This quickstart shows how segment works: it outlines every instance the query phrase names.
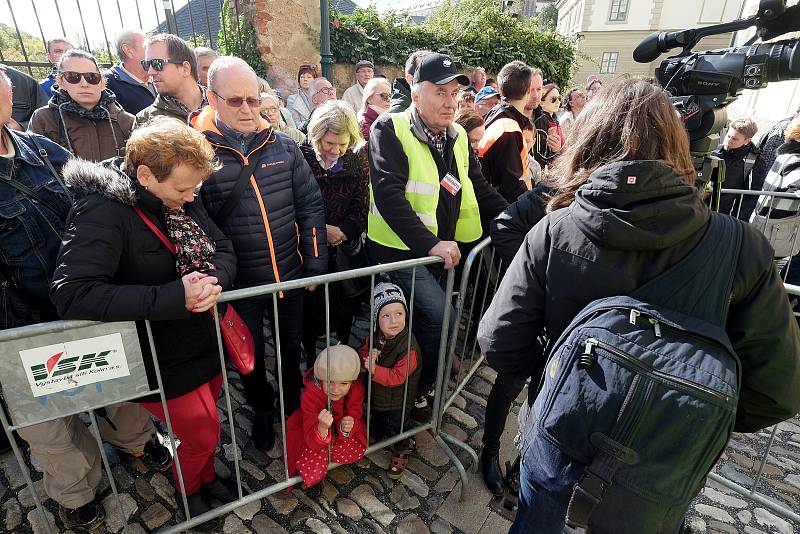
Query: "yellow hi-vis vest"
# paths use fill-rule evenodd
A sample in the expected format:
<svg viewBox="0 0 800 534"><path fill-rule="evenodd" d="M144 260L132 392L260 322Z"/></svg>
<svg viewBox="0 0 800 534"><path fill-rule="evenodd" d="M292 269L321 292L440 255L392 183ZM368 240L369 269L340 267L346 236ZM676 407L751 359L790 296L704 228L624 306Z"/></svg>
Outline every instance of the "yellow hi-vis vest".
<svg viewBox="0 0 800 534"><path fill-rule="evenodd" d="M436 214L440 191L440 182L438 168L428 145L416 138L411 129L410 117L407 112L391 114L394 130L402 146L408 162L408 179L404 196L420 220L432 234L438 235L438 224ZM469 146L466 132L460 125L453 123L458 133L453 149L462 193L459 215L456 224L455 241L468 243L479 239L482 232L479 209L473 186L468 174L469 166ZM403 250L410 250L380 214L374 199L372 183L370 181L370 210L368 216L368 236L372 241L388 247Z"/></svg>

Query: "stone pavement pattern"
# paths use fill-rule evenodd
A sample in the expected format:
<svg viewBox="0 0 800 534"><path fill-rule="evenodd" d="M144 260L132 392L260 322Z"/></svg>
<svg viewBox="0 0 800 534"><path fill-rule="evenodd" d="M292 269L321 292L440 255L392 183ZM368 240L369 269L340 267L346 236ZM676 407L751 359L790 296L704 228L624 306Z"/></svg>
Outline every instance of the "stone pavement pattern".
<svg viewBox="0 0 800 534"><path fill-rule="evenodd" d="M456 470L428 432L417 435L417 450L412 456L407 471L399 481L391 481L385 472L391 454L384 449L353 465L335 468L317 490L281 492L240 508L224 518L224 534L253 533L261 534L300 533L341 534L347 533L406 534L497 534L507 532L511 523L489 508L490 496L478 474L470 473L465 502L459 502L460 484ZM171 475L147 472L141 463L120 459L112 447L105 445L120 494L123 514L104 477L106 532L132 534L153 531L176 523L183 514L176 502ZM800 532L800 527L710 481L690 509L689 521L695 533L790 534ZM229 372L234 423L238 444L245 444L239 467L246 488L255 492L284 477L281 443L266 454L252 447L248 437L252 426L252 412L245 402L237 373ZM760 486L769 495L796 511L800 510L800 418L781 424ZM12 453L0 455L0 531L38 534L46 531ZM479 450L486 399L496 373L484 365L445 415L443 430ZM753 435L736 435L716 470L744 486L753 479L753 468L765 447L769 433L763 432ZM223 395L218 404L223 425L222 437L217 459L218 473L233 478L233 451ZM512 439L516 423L514 412L507 421L502 461L514 459ZM40 474L31 468L39 498L45 499ZM52 500L45 500L50 522L58 509ZM368 326L361 321L353 335L362 340ZM463 462L468 462L466 452L455 450ZM267 366L274 368L274 356Z"/></svg>

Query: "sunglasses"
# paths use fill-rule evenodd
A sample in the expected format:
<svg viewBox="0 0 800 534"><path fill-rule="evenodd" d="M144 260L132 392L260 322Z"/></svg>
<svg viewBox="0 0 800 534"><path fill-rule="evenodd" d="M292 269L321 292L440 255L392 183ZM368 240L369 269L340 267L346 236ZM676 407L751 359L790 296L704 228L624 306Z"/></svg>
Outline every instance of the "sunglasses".
<svg viewBox="0 0 800 534"><path fill-rule="evenodd" d="M155 58L148 60L143 60L140 62L144 70L147 71L152 67L152 69L158 72L163 71L165 65L168 64L182 65L184 62L182 61L166 59Z"/></svg>
<svg viewBox="0 0 800 534"><path fill-rule="evenodd" d="M246 102L250 108L259 108L263 99L257 98L249 97L245 98L239 97L233 97L227 98L223 97L216 92L212 90L215 95L222 100L229 106L233 108L239 108Z"/></svg>
<svg viewBox="0 0 800 534"><path fill-rule="evenodd" d="M555 96L548 99L550 103L554 103L562 101L560 96Z"/></svg>
<svg viewBox="0 0 800 534"><path fill-rule="evenodd" d="M64 80L70 84L76 84L80 82L81 76L88 83L92 85L96 85L100 83L102 79L102 75L98 72L86 72L82 73L71 71L67 71L60 73Z"/></svg>

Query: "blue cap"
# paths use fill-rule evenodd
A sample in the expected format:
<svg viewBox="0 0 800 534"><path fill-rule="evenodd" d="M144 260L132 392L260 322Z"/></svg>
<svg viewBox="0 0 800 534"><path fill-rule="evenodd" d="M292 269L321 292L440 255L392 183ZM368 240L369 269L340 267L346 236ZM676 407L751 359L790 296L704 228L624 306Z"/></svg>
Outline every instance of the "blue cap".
<svg viewBox="0 0 800 534"><path fill-rule="evenodd" d="M496 96L500 96L498 92L494 87L490 86L485 86L475 95L474 100L476 104L483 99L490 98Z"/></svg>

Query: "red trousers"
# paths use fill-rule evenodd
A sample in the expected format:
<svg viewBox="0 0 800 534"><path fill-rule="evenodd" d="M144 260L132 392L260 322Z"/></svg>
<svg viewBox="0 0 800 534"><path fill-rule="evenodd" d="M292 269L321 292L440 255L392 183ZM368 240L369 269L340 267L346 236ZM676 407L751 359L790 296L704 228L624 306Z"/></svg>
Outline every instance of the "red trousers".
<svg viewBox="0 0 800 534"><path fill-rule="evenodd" d="M181 396L167 401L173 433L181 440L177 452L187 496L199 491L202 484L210 482L215 478L214 456L220 436L220 425L216 405L222 386L223 376L219 373L211 380L192 391ZM166 421L162 403L158 402L141 403L145 409L163 421ZM177 469L177 462L173 462L173 475L176 488L180 490Z"/></svg>

